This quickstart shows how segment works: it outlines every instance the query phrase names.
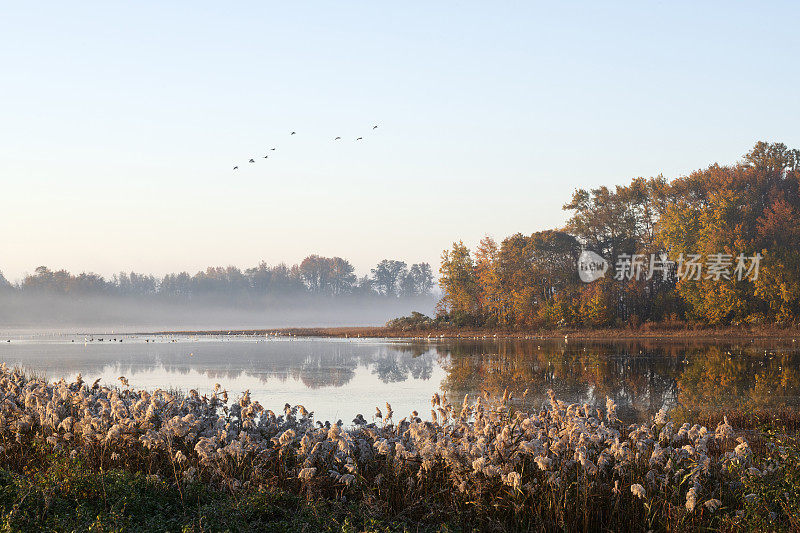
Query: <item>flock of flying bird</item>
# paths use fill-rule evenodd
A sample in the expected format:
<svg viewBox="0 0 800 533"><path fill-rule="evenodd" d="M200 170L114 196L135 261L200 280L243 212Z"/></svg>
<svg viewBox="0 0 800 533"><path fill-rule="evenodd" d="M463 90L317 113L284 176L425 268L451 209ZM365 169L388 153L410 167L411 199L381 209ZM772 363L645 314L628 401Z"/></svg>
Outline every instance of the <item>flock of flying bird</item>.
<svg viewBox="0 0 800 533"><path fill-rule="evenodd" d="M333 141L338 141L342 139L342 136L338 136L333 139ZM247 163L255 163L255 159L251 157ZM359 136L354 140L357 141L363 140L363 137ZM372 130L378 129L378 125L373 125ZM296 131L291 131L290 136L296 135ZM263 156L263 159L269 159L269 154ZM277 147L272 147L269 151L275 151ZM233 170L237 170L239 169L238 165L233 167Z"/></svg>

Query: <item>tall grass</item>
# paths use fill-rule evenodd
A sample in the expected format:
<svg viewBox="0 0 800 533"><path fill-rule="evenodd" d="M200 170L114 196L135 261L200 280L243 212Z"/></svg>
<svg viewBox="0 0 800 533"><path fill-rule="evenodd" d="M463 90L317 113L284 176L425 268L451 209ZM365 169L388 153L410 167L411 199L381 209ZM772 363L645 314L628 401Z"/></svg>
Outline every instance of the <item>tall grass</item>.
<svg viewBox="0 0 800 533"><path fill-rule="evenodd" d="M315 422L304 406L287 406L280 415L265 409L245 394L231 403L227 391L218 386L209 398L190 390L188 394L130 389L124 379L120 388L65 381L47 382L1 366L0 376L0 468L9 473L39 472L57 457L106 479L107 472L119 472L168 487L186 509L193 506L197 485L237 499L267 492L296 495L308 502L358 506L361 512L411 527L444 524L463 530L665 530L736 529L754 524L760 510L767 510L772 529L793 528L800 514L793 496L798 489L796 448L785 434L766 438L756 454L745 439L724 419L712 430L698 424L672 422L664 410L646 424L626 425L616 417L616 405L609 399L604 406L564 404L551 391L547 405L513 408L510 396L466 398L456 406L438 393L431 400L430 419L424 420L415 412L397 421L388 403L369 423L361 416L348 427ZM789 479L788 495L776 500L776 487ZM92 495L108 497L103 485L92 487Z"/></svg>

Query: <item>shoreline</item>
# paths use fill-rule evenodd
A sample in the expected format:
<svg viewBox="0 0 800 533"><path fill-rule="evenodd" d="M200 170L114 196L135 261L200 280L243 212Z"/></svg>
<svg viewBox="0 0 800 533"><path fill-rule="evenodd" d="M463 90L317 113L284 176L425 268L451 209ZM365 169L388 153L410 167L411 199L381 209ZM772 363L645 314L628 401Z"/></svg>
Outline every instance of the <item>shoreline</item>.
<svg viewBox="0 0 800 533"><path fill-rule="evenodd" d="M656 328L640 329L586 329L538 330L462 329L455 328L443 329L426 329L406 330L381 326L374 327L331 327L240 329L179 330L144 332L136 333L138 335L157 335L272 336L334 338L430 339L467 340L584 340L605 341L628 340L681 340L704 341L739 340L781 340L795 343L800 336L800 330L792 328L783 329L773 328L744 329L735 328L661 329Z"/></svg>

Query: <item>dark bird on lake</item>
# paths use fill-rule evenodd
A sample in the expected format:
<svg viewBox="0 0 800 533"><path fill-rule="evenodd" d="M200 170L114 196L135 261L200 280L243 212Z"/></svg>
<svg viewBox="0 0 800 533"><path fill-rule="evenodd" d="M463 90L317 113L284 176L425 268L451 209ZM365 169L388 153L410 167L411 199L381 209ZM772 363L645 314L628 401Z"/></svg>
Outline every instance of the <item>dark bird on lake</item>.
<svg viewBox="0 0 800 533"><path fill-rule="evenodd" d="M233 169L233 170L237 170L239 167L238 166L234 166Z"/></svg>
<svg viewBox="0 0 800 533"><path fill-rule="evenodd" d="M249 163L253 163L255 162L254 159L250 158L252 159L249 159Z"/></svg>
<svg viewBox="0 0 800 533"><path fill-rule="evenodd" d="M356 141L361 140L364 138L362 137L358 137L356 140Z"/></svg>
<svg viewBox="0 0 800 533"><path fill-rule="evenodd" d="M295 135L297 133L293 131L289 134L291 135Z"/></svg>
<svg viewBox="0 0 800 533"><path fill-rule="evenodd" d="M271 151L275 151L277 149L273 147L272 149L271 147Z"/></svg>
<svg viewBox="0 0 800 533"><path fill-rule="evenodd" d="M374 125L373 127L373 131L374 130L378 128L378 125Z"/></svg>
<svg viewBox="0 0 800 533"><path fill-rule="evenodd" d="M268 155L266 155L262 157L266 159L267 157L268 159Z"/></svg>
<svg viewBox="0 0 800 533"><path fill-rule="evenodd" d="M342 137L338 136L333 140L340 140L341 138Z"/></svg>

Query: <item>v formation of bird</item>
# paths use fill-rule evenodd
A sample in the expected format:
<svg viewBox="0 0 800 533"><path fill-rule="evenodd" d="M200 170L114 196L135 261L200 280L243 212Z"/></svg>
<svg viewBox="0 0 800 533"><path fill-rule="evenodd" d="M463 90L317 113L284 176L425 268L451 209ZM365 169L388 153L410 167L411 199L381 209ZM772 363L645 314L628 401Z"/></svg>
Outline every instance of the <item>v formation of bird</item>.
<svg viewBox="0 0 800 533"><path fill-rule="evenodd" d="M255 163L255 158L250 158L247 162L251 164ZM338 141L343 138L340 136L336 136L332 141ZM364 139L360 136L355 139L355 141L360 141ZM297 134L297 132L293 131L288 135L293 136ZM376 130L378 127L378 125L374 125L371 130ZM263 156L263 159L269 159L269 154ZM239 165L233 167L233 170L239 170ZM269 151L275 151L277 147L272 147Z"/></svg>

